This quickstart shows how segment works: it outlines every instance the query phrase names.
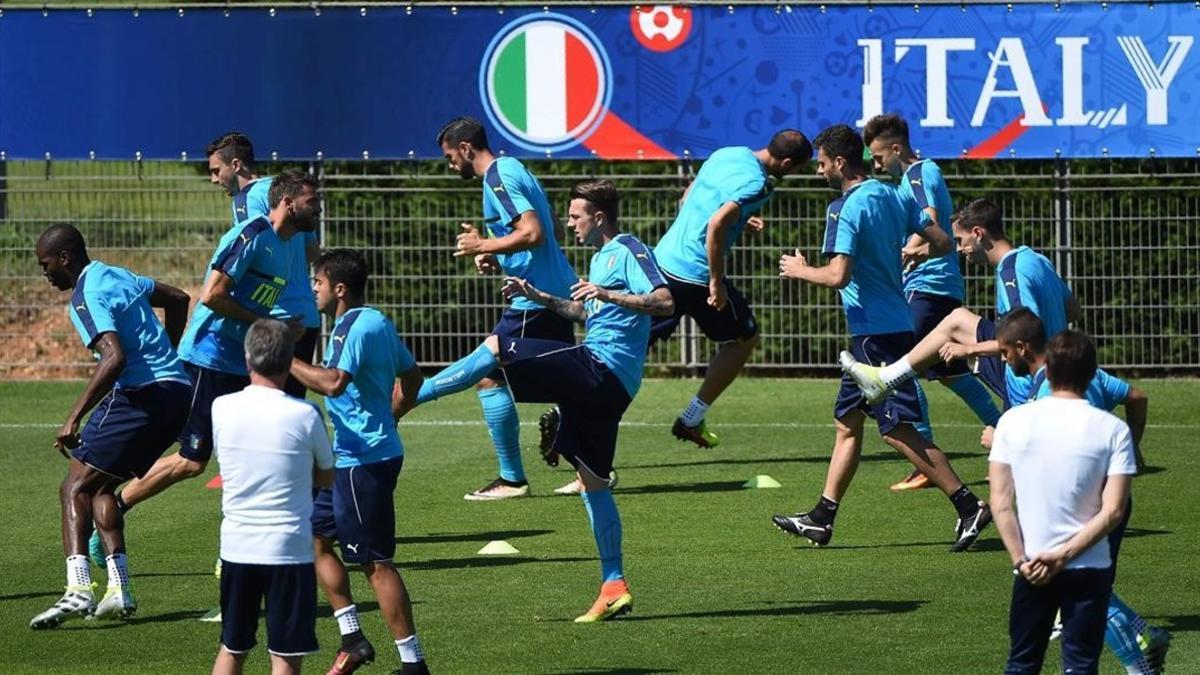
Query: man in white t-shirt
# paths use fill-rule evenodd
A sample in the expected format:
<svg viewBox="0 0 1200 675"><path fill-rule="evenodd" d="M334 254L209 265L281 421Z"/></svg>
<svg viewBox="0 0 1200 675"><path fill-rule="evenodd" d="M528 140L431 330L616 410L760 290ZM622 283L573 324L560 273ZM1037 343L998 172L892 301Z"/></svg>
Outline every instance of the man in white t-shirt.
<svg viewBox="0 0 1200 675"><path fill-rule="evenodd" d="M214 447L224 481L222 506L224 515L220 535L222 640L213 670L214 675L241 674L247 653L255 646L259 609L265 604L267 642L274 674L299 673L303 656L318 651L315 629L316 587L310 519L314 484L327 488L333 483L333 455L323 419L316 406L284 393L294 347L287 325L277 320L263 319L254 322L245 337L245 350L251 385L242 391L217 398L212 405Z"/></svg>
<svg viewBox="0 0 1200 675"><path fill-rule="evenodd" d="M1046 369L1052 396L1007 411L996 426L990 460L991 506L996 525L1013 562L1014 580L1009 619L1011 646L1005 673L1040 673L1055 612L1061 610L1063 623L1062 646L1063 671L1071 673L1096 673L1103 646L1108 599L1112 583L1112 560L1106 535L1121 522L1136 466L1130 430L1124 421L1089 404L1084 395L1098 368L1094 343L1080 332L1062 331L1047 344Z"/></svg>

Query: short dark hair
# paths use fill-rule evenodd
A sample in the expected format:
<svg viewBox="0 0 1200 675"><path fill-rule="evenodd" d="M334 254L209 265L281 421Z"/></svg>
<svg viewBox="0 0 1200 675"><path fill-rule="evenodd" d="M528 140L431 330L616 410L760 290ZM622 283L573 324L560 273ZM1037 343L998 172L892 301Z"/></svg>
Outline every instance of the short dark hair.
<svg viewBox="0 0 1200 675"><path fill-rule="evenodd" d="M445 124L437 134L437 143L439 147L446 143L455 146L464 141L468 142L475 150L488 150L489 148L485 129L481 122L469 116L462 116L453 119Z"/></svg>
<svg viewBox="0 0 1200 675"><path fill-rule="evenodd" d="M56 255L64 250L70 253L73 258L87 258L86 244L82 233L73 225L65 223L57 223L49 226L39 237L36 246L38 251L52 255Z"/></svg>
<svg viewBox="0 0 1200 675"><path fill-rule="evenodd" d="M1053 390L1067 390L1083 396L1098 369L1096 348L1091 338L1079 331L1064 330L1048 342L1046 357L1046 374Z"/></svg>
<svg viewBox="0 0 1200 675"><path fill-rule="evenodd" d="M244 341L244 351L250 370L261 375L275 376L287 373L292 361L294 349L294 340L287 325L276 319L262 318L255 321L247 331Z"/></svg>
<svg viewBox="0 0 1200 675"><path fill-rule="evenodd" d="M1011 344L1018 342L1024 343L1037 354L1045 351L1046 341L1044 325L1038 316L1027 307L1020 307L1011 311L1001 318L996 327L996 333L997 339Z"/></svg>
<svg viewBox="0 0 1200 675"><path fill-rule="evenodd" d="M822 132L813 140L813 145L817 148L824 151L829 158L843 157L850 166L863 167L864 146L861 137L853 129L846 125L840 124L829 127Z"/></svg>
<svg viewBox="0 0 1200 675"><path fill-rule="evenodd" d="M979 198L970 202L958 212L961 227L968 228L978 227L986 231L992 239L1006 239L1001 208L996 203L986 198Z"/></svg>
<svg viewBox="0 0 1200 675"><path fill-rule="evenodd" d="M206 147L205 156L210 158L215 152L225 164L230 162L235 158L239 159L245 166L252 168L255 164L255 157L252 143L248 137L239 132L228 132L215 139Z"/></svg>
<svg viewBox="0 0 1200 675"><path fill-rule="evenodd" d="M308 173L295 169L288 169L273 177L268 194L268 207L274 209L284 197L294 198L300 195L305 186L310 187L315 191L319 188L315 178Z"/></svg>
<svg viewBox="0 0 1200 675"><path fill-rule="evenodd" d="M368 279L367 265L364 257L359 251L341 248L328 250L322 253L313 264L314 271L323 273L332 285L344 284L352 295L358 299L364 298Z"/></svg>
<svg viewBox="0 0 1200 675"><path fill-rule="evenodd" d="M780 160L791 159L794 164L802 164L811 160L813 153L812 145L805 135L799 131L792 129L784 129L774 135L767 147L768 153L773 157Z"/></svg>
<svg viewBox="0 0 1200 675"><path fill-rule="evenodd" d="M575 184L570 191L570 200L583 199L591 205L593 211L599 211L605 213L610 223L615 225L619 216L619 195L616 187L610 180L604 179L586 181Z"/></svg>
<svg viewBox="0 0 1200 675"><path fill-rule="evenodd" d="M909 130L907 122L897 114L883 114L875 116L868 121L864 127L862 136L865 144L870 145L877 137L888 141L901 143L905 146L909 146Z"/></svg>

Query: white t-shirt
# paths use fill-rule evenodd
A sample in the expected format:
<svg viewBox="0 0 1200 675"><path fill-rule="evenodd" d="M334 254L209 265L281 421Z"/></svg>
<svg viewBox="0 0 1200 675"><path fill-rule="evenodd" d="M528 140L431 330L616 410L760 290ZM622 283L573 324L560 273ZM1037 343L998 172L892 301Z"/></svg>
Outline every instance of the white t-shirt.
<svg viewBox="0 0 1200 675"><path fill-rule="evenodd" d="M1125 422L1113 415L1090 405L1087 400L1050 397L1012 408L1002 416L995 430L989 461L1010 465L1013 476L1017 513L1026 552L1029 557L1064 544L1100 511L1106 476L1136 473L1131 434ZM1103 538L1066 565L1068 569L1110 567L1111 561L1107 538Z"/></svg>
<svg viewBox="0 0 1200 675"><path fill-rule="evenodd" d="M273 565L311 563L313 559L311 523L314 465L324 470L333 467L333 457L327 431L319 410L313 405L272 388L252 385L240 392L219 397L212 404L214 450L223 480L223 514L220 542L220 557L230 562Z"/></svg>

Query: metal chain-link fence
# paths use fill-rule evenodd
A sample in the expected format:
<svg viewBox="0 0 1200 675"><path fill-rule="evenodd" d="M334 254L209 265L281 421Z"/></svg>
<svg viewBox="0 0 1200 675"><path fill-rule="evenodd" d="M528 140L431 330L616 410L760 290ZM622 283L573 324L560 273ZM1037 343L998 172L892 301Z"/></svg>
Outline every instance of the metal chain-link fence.
<svg viewBox="0 0 1200 675"><path fill-rule="evenodd" d="M1012 239L1049 255L1082 302L1085 312L1080 328L1097 337L1103 363L1118 369L1161 373L1200 370L1200 166L1192 160L1119 160L1086 162L941 162L957 205L984 195L1001 202ZM230 222L229 197L208 182L205 167L195 162L12 162L0 165L0 378L79 377L91 362L65 316L66 295L53 290L41 276L31 249L37 236L49 222L71 221L84 231L92 256L197 292L213 247ZM392 316L422 365L437 366L461 356L487 334L502 309L498 277L478 277L469 263L451 256L460 222L481 223L481 186L448 173L443 163L415 162L328 162L304 165L320 176L325 209L321 237L325 247L348 246L365 250L372 269L370 301ZM845 325L836 292L777 278L778 255L797 248L815 260L822 240L825 206L835 195L816 176L785 179L764 212L768 228L758 235L747 233L733 252L730 275L755 308L764 340L749 367L781 373L835 372L837 351L845 346ZM574 181L595 176L611 177L622 191L621 225L653 246L674 218L678 200L696 166L689 162L633 163L539 161L528 163L547 189L559 217L565 217L567 192ZM688 371L704 365L714 347L686 320L672 340L655 347L647 364L651 369ZM993 307L992 271L968 265L968 306L985 313ZM567 249L576 268L585 273L589 252L569 242Z"/></svg>

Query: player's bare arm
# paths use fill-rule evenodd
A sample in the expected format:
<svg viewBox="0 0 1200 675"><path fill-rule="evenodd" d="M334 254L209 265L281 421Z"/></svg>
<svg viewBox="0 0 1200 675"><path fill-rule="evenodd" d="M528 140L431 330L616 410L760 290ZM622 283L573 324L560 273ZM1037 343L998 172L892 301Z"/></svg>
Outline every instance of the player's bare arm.
<svg viewBox="0 0 1200 675"><path fill-rule="evenodd" d="M938 350L939 357L947 363L960 359L997 355L1001 352L997 339L969 344L964 344L951 341L944 344Z"/></svg>
<svg viewBox="0 0 1200 675"><path fill-rule="evenodd" d="M586 322L587 316L583 302L557 297L536 288L525 279L516 277L506 277L502 291L507 301L517 297L525 297L548 308L567 319L580 323Z"/></svg>
<svg viewBox="0 0 1200 675"><path fill-rule="evenodd" d="M1068 322L1073 324L1079 322L1082 318L1082 308L1077 298L1072 293L1065 302L1065 310Z"/></svg>
<svg viewBox="0 0 1200 675"><path fill-rule="evenodd" d="M709 269L709 295L708 304L718 310L722 310L728 301L725 284L725 252L726 232L740 218L740 205L735 202L725 202L709 220L706 235L706 251Z"/></svg>
<svg viewBox="0 0 1200 675"><path fill-rule="evenodd" d="M419 367L414 366L400 375L394 387L392 401L392 410L394 418L398 421L416 405L418 393L424 381L424 377Z"/></svg>
<svg viewBox="0 0 1200 675"><path fill-rule="evenodd" d="M581 280L572 287L572 300L583 302L594 299L652 316L671 316L674 312L674 302L669 290L665 288L658 288L647 294L636 294L617 292L610 290L586 280Z"/></svg>
<svg viewBox="0 0 1200 675"><path fill-rule="evenodd" d="M502 237L491 239L484 237L474 225L462 222L462 231L457 237L457 249L454 255L458 257L486 254L500 254L514 253L535 248L541 244L544 238L544 233L540 220L534 211L530 210L522 213L512 224L513 231Z"/></svg>
<svg viewBox="0 0 1200 675"><path fill-rule="evenodd" d="M151 307L164 308L164 328L173 347L177 348L186 326L190 300L190 296L182 290L155 280L155 288L149 299Z"/></svg>
<svg viewBox="0 0 1200 675"><path fill-rule="evenodd" d="M1130 429L1136 463L1140 474L1145 465L1141 450L1141 444L1148 418L1148 395L1138 387L1131 386L1127 397L1124 401L1125 419Z"/></svg>
<svg viewBox="0 0 1200 675"><path fill-rule="evenodd" d="M79 427L84 416L111 392L118 378L125 368L126 358L116 333L110 331L99 334L91 346L100 356L99 362L56 436L54 446L67 458L66 450L79 446Z"/></svg>
<svg viewBox="0 0 1200 675"><path fill-rule="evenodd" d="M795 279L821 286L834 289L840 289L849 284L853 267L853 259L849 256L839 254L832 257L827 265L819 267L809 265L806 258L797 248L793 255L784 254L779 261L779 277Z"/></svg>
<svg viewBox="0 0 1200 675"><path fill-rule="evenodd" d="M937 258L952 252L954 245L952 239L939 222L936 209L932 207L926 207L923 211L929 219L928 224L921 233L912 234L902 250L902 262L905 269L922 263L931 258Z"/></svg>
<svg viewBox="0 0 1200 675"><path fill-rule="evenodd" d="M242 306L233 299L232 294L235 283L233 278L217 269L213 269L209 275L199 300L215 313L224 317L251 323L257 320L260 316Z"/></svg>
<svg viewBox="0 0 1200 675"><path fill-rule="evenodd" d="M345 371L339 369L316 366L297 358L293 360L290 370L291 374L309 390L328 397L340 396L352 380L352 376Z"/></svg>

